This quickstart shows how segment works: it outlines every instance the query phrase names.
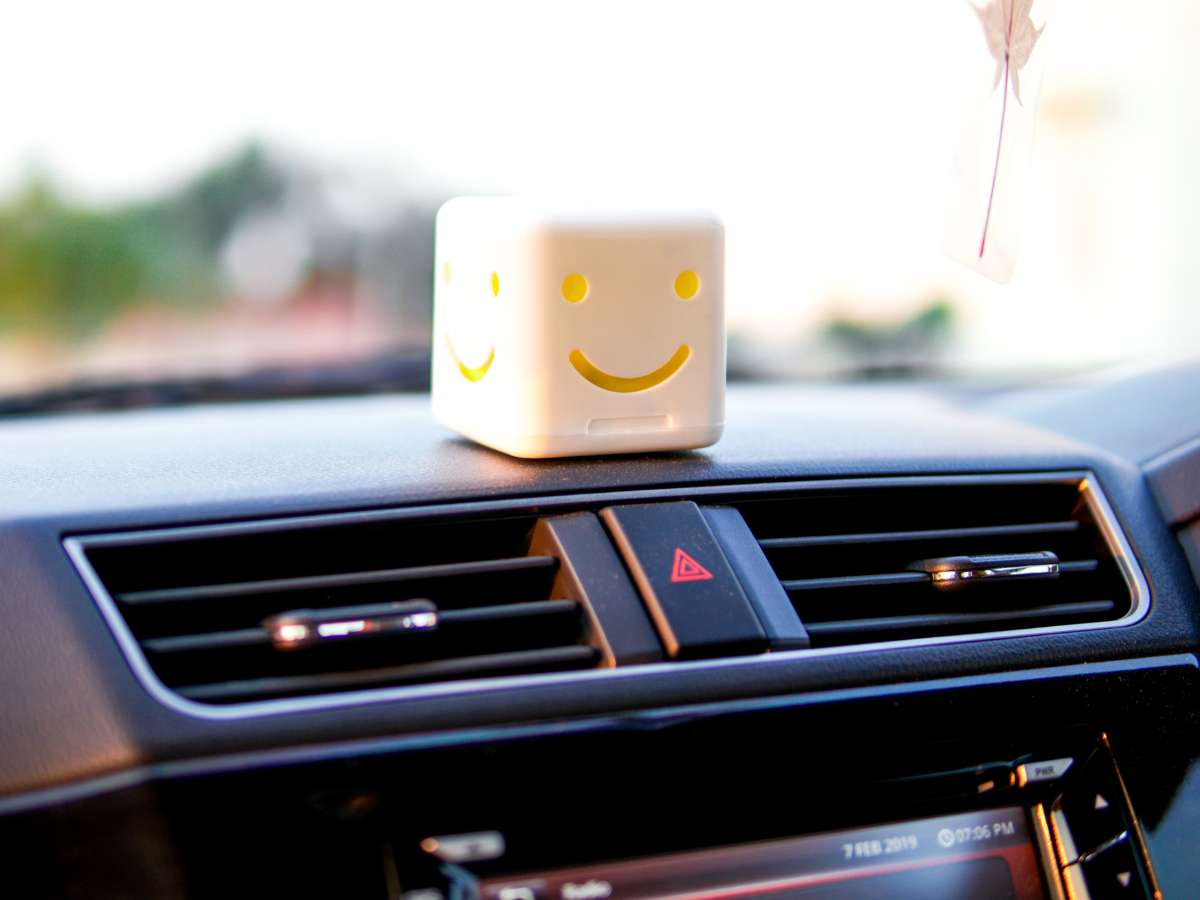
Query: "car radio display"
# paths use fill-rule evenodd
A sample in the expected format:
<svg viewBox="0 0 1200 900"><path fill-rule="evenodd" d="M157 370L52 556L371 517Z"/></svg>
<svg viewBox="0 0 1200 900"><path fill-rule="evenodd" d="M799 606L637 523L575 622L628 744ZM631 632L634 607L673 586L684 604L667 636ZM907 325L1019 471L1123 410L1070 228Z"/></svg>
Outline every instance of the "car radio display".
<svg viewBox="0 0 1200 900"><path fill-rule="evenodd" d="M920 897L924 900L958 900L962 898L1032 900L1045 896L1036 853L1023 808L1014 807L649 858L489 880L478 886L482 900L608 900L612 898L702 898L706 900L749 897L800 898L807 900L855 900L862 898Z"/></svg>

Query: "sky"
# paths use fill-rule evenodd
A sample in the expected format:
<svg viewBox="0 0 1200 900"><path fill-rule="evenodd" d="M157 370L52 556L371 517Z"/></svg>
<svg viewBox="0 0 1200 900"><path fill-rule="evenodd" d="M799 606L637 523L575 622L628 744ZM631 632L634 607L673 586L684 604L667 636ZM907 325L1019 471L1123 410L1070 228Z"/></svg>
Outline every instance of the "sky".
<svg viewBox="0 0 1200 900"><path fill-rule="evenodd" d="M999 363L1061 354L1061 329L1086 328L1080 359L1120 359L1183 341L1172 321L1183 307L1165 259L1172 213L1162 170L1164 121L1186 95L1163 90L1167 52L1200 50L1200 34L1171 28L1169 19L1187 0L1038 0L1035 12L1046 18L1044 103L1013 111L1038 126L1026 187L1030 199L1019 227L1017 276L1003 288L946 258L942 252L965 121L992 100L993 64L968 0L704 3L655 0L378 3L216 2L185 4L107 0L102 3L25 3L6 8L0 46L0 77L7 86L0 116L0 191L34 170L49 173L74 195L99 203L149 195L256 136L329 165L384 173L402 189L624 196L646 203L712 206L727 222L730 325L769 342L839 314L879 320L902 318L939 294L959 299L966 327L962 354ZM1128 291L1149 289L1161 298L1138 327L1128 327ZM998 336L1030 316L1044 324L1017 345Z"/></svg>

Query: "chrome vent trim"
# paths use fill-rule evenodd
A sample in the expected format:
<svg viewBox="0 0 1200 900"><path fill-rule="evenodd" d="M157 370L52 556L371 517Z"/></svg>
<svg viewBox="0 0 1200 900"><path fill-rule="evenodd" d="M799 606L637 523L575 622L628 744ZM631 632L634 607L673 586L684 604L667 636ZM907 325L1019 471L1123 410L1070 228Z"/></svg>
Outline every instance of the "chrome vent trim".
<svg viewBox="0 0 1200 900"><path fill-rule="evenodd" d="M600 492L542 498L454 503L352 513L319 514L232 524L171 527L103 535L74 535L63 538L64 547L116 638L137 679L158 702L182 714L205 720L234 720L413 699L454 697L549 684L587 683L596 679L629 679L652 673L685 675L691 672L770 664L789 659L827 657L1065 633L1092 632L1134 625L1147 615L1151 601L1149 587L1093 473L1073 471L977 475L938 475L775 482ZM543 514L597 509L618 503L689 499L704 503L734 503L742 499L792 492L935 486L1058 483L1077 483L1130 590L1130 611L1121 618L1105 621L846 645L707 660L643 664L623 667L382 688L214 706L183 698L159 681L87 556L89 547L135 543L170 535L206 536L274 531L353 522L476 515L529 515L532 508Z"/></svg>

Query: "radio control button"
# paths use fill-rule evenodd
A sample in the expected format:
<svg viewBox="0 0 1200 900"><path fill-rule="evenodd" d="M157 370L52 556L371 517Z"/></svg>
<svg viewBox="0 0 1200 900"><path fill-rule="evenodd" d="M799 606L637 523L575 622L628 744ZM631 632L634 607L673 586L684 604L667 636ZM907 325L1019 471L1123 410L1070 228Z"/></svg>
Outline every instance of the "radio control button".
<svg viewBox="0 0 1200 900"><path fill-rule="evenodd" d="M420 845L422 850L447 863L459 864L497 859L505 854L505 843L503 835L495 831L432 837L424 839Z"/></svg>
<svg viewBox="0 0 1200 900"><path fill-rule="evenodd" d="M1027 763L1018 765L1016 769L1017 782L1019 787L1024 787L1029 784L1056 780L1064 776L1074 762L1073 758L1068 757Z"/></svg>
<svg viewBox="0 0 1200 900"><path fill-rule="evenodd" d="M1096 754L1086 764L1079 778L1070 784L1058 802L1079 853L1085 855L1124 832L1127 826L1122 814L1123 798L1106 755Z"/></svg>
<svg viewBox="0 0 1200 900"><path fill-rule="evenodd" d="M531 881L497 885L488 887L483 891L481 900L547 900L548 896L546 882L542 880Z"/></svg>
<svg viewBox="0 0 1200 900"><path fill-rule="evenodd" d="M1126 837L1092 855L1084 857L1078 864L1081 868L1092 900L1108 900L1118 898L1141 898L1149 896L1131 843Z"/></svg>

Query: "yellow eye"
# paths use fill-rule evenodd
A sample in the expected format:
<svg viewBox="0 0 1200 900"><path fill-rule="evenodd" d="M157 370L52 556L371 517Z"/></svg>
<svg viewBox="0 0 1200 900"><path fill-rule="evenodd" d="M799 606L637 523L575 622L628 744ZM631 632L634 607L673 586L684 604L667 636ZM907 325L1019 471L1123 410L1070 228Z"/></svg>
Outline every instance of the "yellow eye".
<svg viewBox="0 0 1200 900"><path fill-rule="evenodd" d="M678 298L682 300L691 300L698 294L700 287L700 280L698 276L695 272L689 270L680 273L675 280L674 285L674 290Z"/></svg>
<svg viewBox="0 0 1200 900"><path fill-rule="evenodd" d="M570 303L578 303L586 299L589 291L589 283L585 276L575 273L567 276L562 282L561 291L563 299Z"/></svg>
<svg viewBox="0 0 1200 900"><path fill-rule="evenodd" d="M498 297L500 289L500 282L498 273L494 272L491 275L490 285L491 283L491 290L494 296Z"/></svg>
<svg viewBox="0 0 1200 900"><path fill-rule="evenodd" d="M449 286L452 280L452 270L450 262L447 261L443 263L442 274L443 284Z"/></svg>

